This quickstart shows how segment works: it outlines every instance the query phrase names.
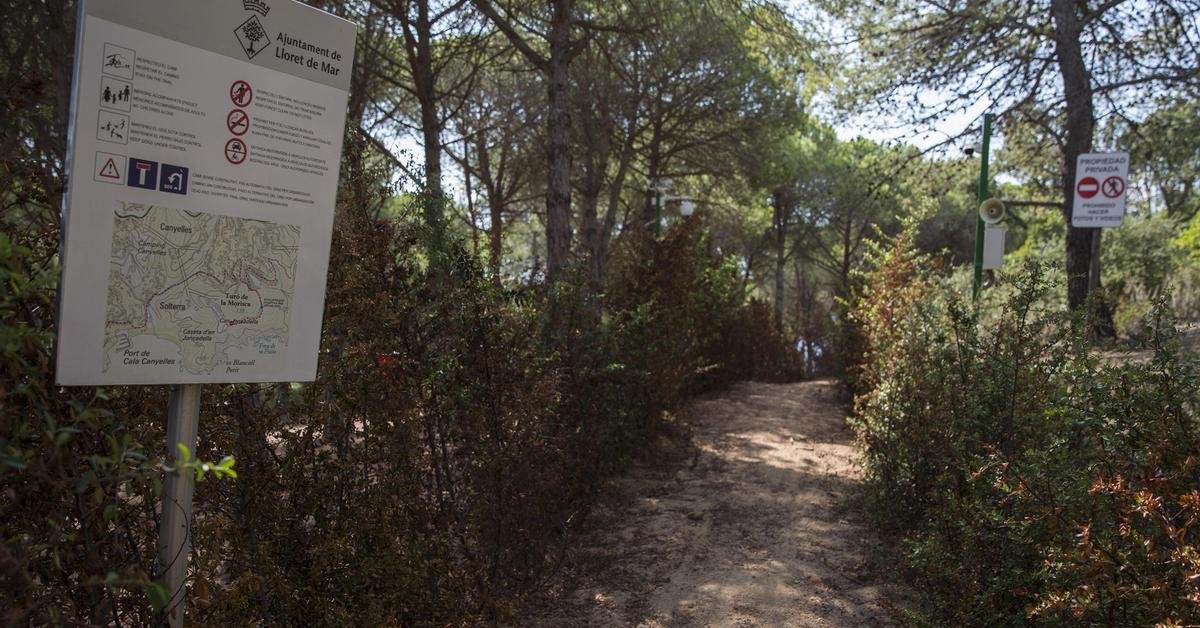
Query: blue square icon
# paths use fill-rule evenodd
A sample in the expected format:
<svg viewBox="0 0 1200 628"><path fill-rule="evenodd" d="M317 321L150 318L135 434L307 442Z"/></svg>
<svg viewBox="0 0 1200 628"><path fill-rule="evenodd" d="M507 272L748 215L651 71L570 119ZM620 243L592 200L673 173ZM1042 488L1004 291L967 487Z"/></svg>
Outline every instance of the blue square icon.
<svg viewBox="0 0 1200 628"><path fill-rule="evenodd" d="M127 172L127 186L152 190L157 189L158 173L158 163L153 161L144 160L130 157Z"/></svg>
<svg viewBox="0 0 1200 628"><path fill-rule="evenodd" d="M164 163L161 167L161 172L159 186L159 191L179 194L187 194L188 176L188 168Z"/></svg>

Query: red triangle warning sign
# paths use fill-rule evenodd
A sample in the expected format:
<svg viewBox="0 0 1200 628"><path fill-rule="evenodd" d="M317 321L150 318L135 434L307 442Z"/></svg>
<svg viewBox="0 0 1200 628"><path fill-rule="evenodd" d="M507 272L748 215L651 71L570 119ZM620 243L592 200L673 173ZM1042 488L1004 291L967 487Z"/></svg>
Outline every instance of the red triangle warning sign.
<svg viewBox="0 0 1200 628"><path fill-rule="evenodd" d="M95 158L94 180L98 182L119 185L124 183L124 177L127 160L125 156L117 154L98 151Z"/></svg>
<svg viewBox="0 0 1200 628"><path fill-rule="evenodd" d="M98 173L98 176L105 178L118 180L122 179L115 162L113 158L109 157Z"/></svg>

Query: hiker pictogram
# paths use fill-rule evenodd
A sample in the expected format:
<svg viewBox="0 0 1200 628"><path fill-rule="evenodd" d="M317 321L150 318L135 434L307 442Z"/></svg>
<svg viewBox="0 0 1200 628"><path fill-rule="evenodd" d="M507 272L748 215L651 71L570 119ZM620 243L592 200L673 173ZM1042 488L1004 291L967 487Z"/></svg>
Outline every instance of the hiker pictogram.
<svg viewBox="0 0 1200 628"><path fill-rule="evenodd" d="M241 107L245 107L249 105L253 98L253 91L250 85L245 80L238 80L233 83L230 88L230 97L234 105Z"/></svg>
<svg viewBox="0 0 1200 628"><path fill-rule="evenodd" d="M248 114L240 109L233 109L227 116L227 127L230 132L237 136L243 135L249 130L250 123Z"/></svg>
<svg viewBox="0 0 1200 628"><path fill-rule="evenodd" d="M136 59L136 55L133 50L110 43L105 43L101 70L105 74L128 80L133 79L133 65Z"/></svg>

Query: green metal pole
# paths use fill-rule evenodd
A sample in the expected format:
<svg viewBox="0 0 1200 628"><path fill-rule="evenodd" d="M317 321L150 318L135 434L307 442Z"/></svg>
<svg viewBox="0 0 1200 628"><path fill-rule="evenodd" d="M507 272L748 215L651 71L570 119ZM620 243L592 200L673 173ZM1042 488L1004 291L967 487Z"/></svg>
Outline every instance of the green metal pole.
<svg viewBox="0 0 1200 628"><path fill-rule="evenodd" d="M985 113L984 118L984 123L981 153L981 166L978 191L978 203L982 204L988 197L988 172L991 128L994 117L992 113ZM974 263L973 300L977 300L982 286L984 237L985 237L985 223L977 215Z"/></svg>

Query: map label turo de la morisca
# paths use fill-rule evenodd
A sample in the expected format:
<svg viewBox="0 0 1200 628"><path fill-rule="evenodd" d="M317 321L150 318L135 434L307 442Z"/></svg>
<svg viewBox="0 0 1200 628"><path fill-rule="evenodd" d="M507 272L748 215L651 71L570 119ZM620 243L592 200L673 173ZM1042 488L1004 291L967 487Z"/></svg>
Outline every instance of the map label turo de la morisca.
<svg viewBox="0 0 1200 628"><path fill-rule="evenodd" d="M315 378L333 215L356 30L353 24L291 0L84 0L79 9L80 51L75 60L63 246L64 266L60 300L56 377L60 385L171 384L283 381L310 381Z"/></svg>

